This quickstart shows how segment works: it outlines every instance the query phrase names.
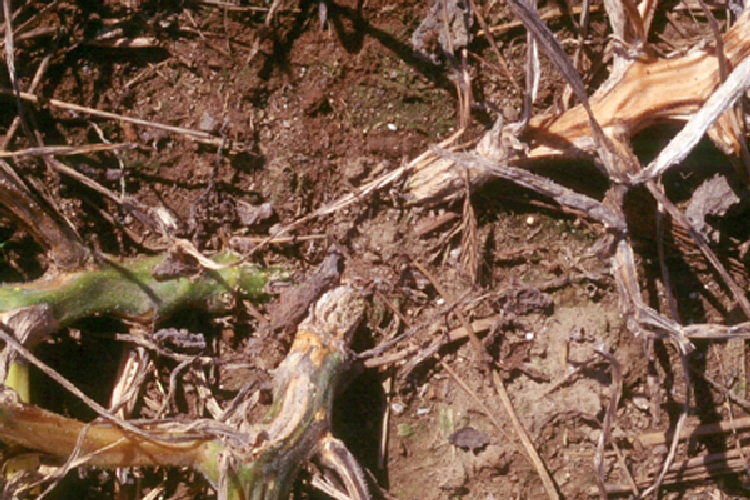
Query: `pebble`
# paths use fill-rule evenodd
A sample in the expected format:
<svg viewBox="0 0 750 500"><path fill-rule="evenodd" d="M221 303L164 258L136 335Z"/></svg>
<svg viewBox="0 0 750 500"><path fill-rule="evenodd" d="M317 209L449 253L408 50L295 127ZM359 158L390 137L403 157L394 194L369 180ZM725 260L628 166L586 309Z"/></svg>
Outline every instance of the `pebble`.
<svg viewBox="0 0 750 500"><path fill-rule="evenodd" d="M218 124L216 120L205 110L199 123L199 130L206 132L213 132L218 129Z"/></svg>

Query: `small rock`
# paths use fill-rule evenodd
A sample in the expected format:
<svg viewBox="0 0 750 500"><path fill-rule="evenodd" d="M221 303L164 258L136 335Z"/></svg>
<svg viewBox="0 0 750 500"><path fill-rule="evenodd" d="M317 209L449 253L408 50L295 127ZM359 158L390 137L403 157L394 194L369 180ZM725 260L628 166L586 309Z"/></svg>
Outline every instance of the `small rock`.
<svg viewBox="0 0 750 500"><path fill-rule="evenodd" d="M218 124L216 120L205 110L199 123L199 130L206 132L215 132L218 128Z"/></svg>
<svg viewBox="0 0 750 500"><path fill-rule="evenodd" d="M273 206L269 203L264 203L260 205L253 205L239 200L237 203L238 214L243 225L246 226L253 226L264 222L271 218L274 214Z"/></svg>
<svg viewBox="0 0 750 500"><path fill-rule="evenodd" d="M395 403L392 403L391 407L393 411L396 415L402 415L405 411L405 406L403 403L397 402L393 402Z"/></svg>
<svg viewBox="0 0 750 500"><path fill-rule="evenodd" d="M469 426L466 426L452 433L448 438L449 443L459 448L466 450L470 450L476 453L486 447L490 442L489 437L484 433Z"/></svg>

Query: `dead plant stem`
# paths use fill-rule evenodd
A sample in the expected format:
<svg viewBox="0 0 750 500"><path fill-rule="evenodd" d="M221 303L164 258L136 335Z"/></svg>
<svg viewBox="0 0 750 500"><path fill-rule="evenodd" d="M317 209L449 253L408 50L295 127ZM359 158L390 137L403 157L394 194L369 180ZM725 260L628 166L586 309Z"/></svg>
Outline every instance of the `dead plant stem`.
<svg viewBox="0 0 750 500"><path fill-rule="evenodd" d="M141 437L151 442L168 442L169 439L156 437L142 430L130 423L118 417L89 397L68 380L43 362L17 341L14 335L9 334L4 326L0 326L0 338L6 343L6 347L14 350L22 357L64 388L94 411L101 417L119 427L125 430Z"/></svg>
<svg viewBox="0 0 750 500"><path fill-rule="evenodd" d="M510 418L515 431L522 443L527 454L534 465L541 479L548 497L551 500L559 500L560 498L555 485L551 477L519 419L512 404L503 382L497 372L493 370L494 386L496 391L504 407Z"/></svg>
<svg viewBox="0 0 750 500"><path fill-rule="evenodd" d="M8 69L9 78L11 83L12 89L9 94L15 96L18 114L17 116L20 120L22 128L26 136L33 142L33 138L31 134L28 126L24 119L22 102L20 95L20 89L17 77L14 56L14 42L12 24L12 18L10 0L3 0L3 9L5 21L5 48L6 62Z"/></svg>
<svg viewBox="0 0 750 500"><path fill-rule="evenodd" d="M605 484L604 459L604 449L606 444L610 439L611 428L616 415L622 389L622 374L618 360L611 354L603 350L597 350L597 354L605 359L610 365L612 373L612 381L610 385L609 403L605 414L601 432L598 439L596 451L594 458L594 465L597 472L597 483L601 499L606 500L608 496Z"/></svg>
<svg viewBox="0 0 750 500"><path fill-rule="evenodd" d="M69 103L56 99L44 100L44 104L56 108L63 109L86 114L102 118L120 121L173 133L184 136L201 143L213 146L219 146L222 139L211 134L196 130L172 126L150 121L130 117L75 104ZM19 92L18 97L23 100L39 104L40 100L36 95L25 92ZM13 90L0 88L0 95L14 95Z"/></svg>
<svg viewBox="0 0 750 500"><path fill-rule="evenodd" d="M50 62L52 55L47 55L42 61L38 68L30 85L28 91L31 93L35 93L45 74ZM0 150L7 150L21 123L21 118L17 115L13 120L0 146Z"/></svg>
<svg viewBox="0 0 750 500"><path fill-rule="evenodd" d="M670 216L684 227L720 276L729 289L747 318L750 318L750 302L746 297L744 291L739 287L711 249L701 234L696 231L688 219L661 191L653 181L648 181L647 186L649 191L656 199L658 203L666 209Z"/></svg>
<svg viewBox="0 0 750 500"><path fill-rule="evenodd" d="M24 149L14 151L0 150L0 158L4 159L9 158L17 159L22 157L56 155L56 156L79 155L110 151L116 151L124 149L134 149L138 145L129 143L118 143L116 144L94 144L78 146L48 146ZM8 136L6 134L6 142Z"/></svg>
<svg viewBox="0 0 750 500"><path fill-rule="evenodd" d="M488 375L492 372L486 351L471 325L458 304L455 310L462 325L468 334L471 343L477 356L477 359L483 371ZM452 297L432 273L424 265L416 260L413 264L432 284L440 296L448 303L454 303ZM492 384L492 378L489 379L490 387Z"/></svg>

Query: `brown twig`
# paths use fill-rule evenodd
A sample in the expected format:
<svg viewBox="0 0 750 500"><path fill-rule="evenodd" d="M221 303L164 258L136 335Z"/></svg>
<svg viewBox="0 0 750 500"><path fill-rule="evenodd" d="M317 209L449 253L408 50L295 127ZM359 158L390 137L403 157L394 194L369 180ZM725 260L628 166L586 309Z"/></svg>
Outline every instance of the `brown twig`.
<svg viewBox="0 0 750 500"><path fill-rule="evenodd" d="M48 12L57 7L59 0L55 0L45 5L37 14L15 28L13 32L14 37L22 34L30 26L36 23ZM14 21L22 14L25 9L38 6L32 2L26 2L12 15L12 21ZM3 48L5 44L5 40L0 40L0 48ZM5 22L2 22L0 25L4 31L5 27ZM7 16L4 21L7 21ZM21 40L21 37L17 38Z"/></svg>
<svg viewBox="0 0 750 500"><path fill-rule="evenodd" d="M734 431L738 431L750 429L750 417L744 417L732 420L731 422L724 421L707 424L703 424L693 421L691 425L684 427L679 436L679 440L695 439ZM663 444L672 439L673 433L665 435L664 432L659 431L642 434L637 437L638 441L644 446L655 446Z"/></svg>
<svg viewBox="0 0 750 500"><path fill-rule="evenodd" d="M612 373L612 380L610 387L609 404L605 414L601 432L598 439L596 451L594 458L594 466L597 472L597 484L599 488L600 498L606 500L608 496L605 486L604 457L604 450L605 444L610 440L610 432L617 410L622 389L622 374L618 360L611 354L602 350L598 350L597 354L605 359L609 362Z"/></svg>
<svg viewBox="0 0 750 500"><path fill-rule="evenodd" d="M622 452L616 441L612 441L611 444L615 452L619 466L625 475L632 492L636 499L640 494L637 484L634 479L631 473L625 460L625 457ZM605 487L605 494L606 492L606 485Z"/></svg>
<svg viewBox="0 0 750 500"><path fill-rule="evenodd" d="M86 114L97 117L131 123L142 126L156 129L185 136L192 140L205 144L218 147L221 143L222 139L211 134L196 130L172 126L150 121L130 117L75 104L69 103L56 99L44 100L44 104L56 108L63 109ZM40 99L35 95L27 92L19 92L20 99L38 104L40 103ZM0 95L14 95L12 90L0 88Z"/></svg>
<svg viewBox="0 0 750 500"><path fill-rule="evenodd" d="M460 307L456 307L455 311L464 329L468 334L469 338L477 356L477 360L485 374L491 374L491 369L486 351L471 325L466 317ZM432 273L423 265L416 261L412 263L431 283L440 296L448 303L454 303L452 297ZM490 385L492 385L492 381L490 378Z"/></svg>
<svg viewBox="0 0 750 500"><path fill-rule="evenodd" d="M470 188L469 172L467 167L464 177L466 193L464 199L461 228L461 267L463 272L466 273L473 285L477 284L479 276L480 263L479 246L477 230L477 222L473 206L471 201Z"/></svg>
<svg viewBox="0 0 750 500"><path fill-rule="evenodd" d="M11 158L16 159L24 157L53 155L62 156L88 154L107 151L116 151L136 148L138 144L128 143L119 143L117 144L94 144L78 146L48 146L11 151L6 151L0 150L0 159Z"/></svg>
<svg viewBox="0 0 750 500"><path fill-rule="evenodd" d="M495 370L492 374L495 382L494 387L504 407L510 418L515 431L522 443L526 452L536 469L541 479L548 497L551 500L559 500L560 496L554 483L546 467L538 454L520 421L514 409L503 382Z"/></svg>
<svg viewBox="0 0 750 500"><path fill-rule="evenodd" d="M522 89L512 74L509 67L498 46L495 40L492 32L488 27L485 19L480 9L478 9L475 0L469 0L471 11L475 14L481 28L480 32L480 36L485 36L497 58L497 61L505 75L512 84L518 93L522 95Z"/></svg>
<svg viewBox="0 0 750 500"><path fill-rule="evenodd" d="M30 85L28 90L31 94L37 92L37 88L41 83L43 77L49 65L52 55L45 56L38 68ZM11 124L0 146L0 150L7 150L18 128L21 124L21 117L17 115Z"/></svg>
<svg viewBox="0 0 750 500"><path fill-rule="evenodd" d="M197 0L197 3L219 7L227 11L240 12L267 12L271 9L267 7L263 7L239 5L234 3L219 1L221 0ZM297 13L301 12L300 9L278 9L277 12L286 12Z"/></svg>
<svg viewBox="0 0 750 500"><path fill-rule="evenodd" d="M29 128L25 121L23 114L23 108L20 95L20 90L16 71L14 53L14 42L12 24L12 20L10 0L3 0L3 9L4 17L6 21L5 26L5 48L6 62L8 69L9 78L11 83L12 89L9 93L14 96L20 121L25 134L32 142L33 140Z"/></svg>
<svg viewBox="0 0 750 500"><path fill-rule="evenodd" d="M735 450L710 454L684 460L673 465L665 476L663 484L678 484L683 485L688 481L695 481L706 480L721 475L741 473L746 470L746 464L744 463L743 456L747 456L750 452L750 448L742 448L742 454Z"/></svg>
<svg viewBox="0 0 750 500"><path fill-rule="evenodd" d="M524 25L523 21L518 20L508 22L495 26L489 27L489 32L495 35L503 34L514 29L522 28ZM563 17L564 13L560 7L556 6L539 13L540 20L548 21L552 19ZM603 5L599 4L590 5L589 12L592 13L600 13L603 9ZM571 9L572 14L580 14L582 10L582 7L576 6ZM484 36L488 28L483 27L478 32L478 36Z"/></svg>
<svg viewBox="0 0 750 500"><path fill-rule="evenodd" d="M136 37L134 38L98 39L84 41L83 44L87 46L111 49L148 49L160 47L160 43L158 39L151 37Z"/></svg>

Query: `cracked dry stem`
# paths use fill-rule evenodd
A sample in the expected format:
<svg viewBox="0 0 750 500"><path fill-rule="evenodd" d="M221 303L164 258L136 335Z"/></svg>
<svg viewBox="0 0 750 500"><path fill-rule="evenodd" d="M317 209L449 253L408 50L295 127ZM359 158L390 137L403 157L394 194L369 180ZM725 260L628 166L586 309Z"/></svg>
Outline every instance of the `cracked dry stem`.
<svg viewBox="0 0 750 500"><path fill-rule="evenodd" d="M185 433L191 422L143 425L142 429L154 436L150 439L99 421L90 424L81 442L80 455L89 455L86 464L102 467L159 466L191 467L203 473L217 489L223 488L222 497L231 500L277 500L287 498L294 480L303 464L319 452L325 459L326 444L331 442L331 414L334 395L348 372L350 359L349 346L353 335L364 315L364 299L350 287L340 287L324 295L299 327L296 339L288 355L278 368L274 382L274 402L263 424L256 426L258 434L243 434L215 422L202 428L213 429L213 433ZM74 450L85 424L14 400L7 396L0 399L0 439L53 455L64 461ZM356 470L346 477L357 480L354 485L360 498L369 498L361 471Z"/></svg>

